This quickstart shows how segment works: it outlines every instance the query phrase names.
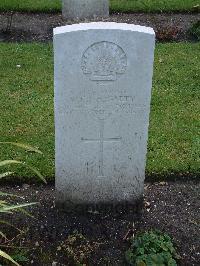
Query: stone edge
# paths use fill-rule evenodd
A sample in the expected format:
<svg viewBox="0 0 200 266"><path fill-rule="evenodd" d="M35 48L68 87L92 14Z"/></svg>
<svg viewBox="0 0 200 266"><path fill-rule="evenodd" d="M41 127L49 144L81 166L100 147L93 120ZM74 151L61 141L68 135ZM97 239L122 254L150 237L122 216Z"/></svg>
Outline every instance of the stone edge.
<svg viewBox="0 0 200 266"><path fill-rule="evenodd" d="M96 30L121 30L137 32L151 34L151 35L155 35L153 28L149 27L142 26L133 24L122 23L108 22L93 22L91 23L84 23L68 25L54 28L53 31L54 36L57 35L66 33L79 31Z"/></svg>

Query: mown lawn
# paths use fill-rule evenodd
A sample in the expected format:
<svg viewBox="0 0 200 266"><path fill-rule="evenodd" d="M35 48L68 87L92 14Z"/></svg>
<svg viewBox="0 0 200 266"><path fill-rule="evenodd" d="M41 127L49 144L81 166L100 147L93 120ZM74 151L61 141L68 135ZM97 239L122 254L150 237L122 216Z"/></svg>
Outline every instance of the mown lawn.
<svg viewBox="0 0 200 266"><path fill-rule="evenodd" d="M200 10L199 7L200 3L199 0L110 0L110 7L111 11L116 12L171 12L171 11L175 12L196 11Z"/></svg>
<svg viewBox="0 0 200 266"><path fill-rule="evenodd" d="M200 44L182 43L170 43L166 44L158 44L156 48L154 77L149 140L147 168L147 174L169 175L173 173L191 173L194 175L199 172L200 138L199 134L200 108L199 76L200 62L199 58L200 50ZM12 44L0 43L0 50L0 131L0 141L16 141L30 144L39 148L44 152L44 156L23 151L19 148L14 148L10 146L0 145L0 160L11 159L25 160L30 164L35 166L47 177L51 179L54 175L54 128L53 105L53 60L52 45L48 44ZM27 177L33 174L26 170L21 167L15 168L16 172L16 176Z"/></svg>
<svg viewBox="0 0 200 266"><path fill-rule="evenodd" d="M110 0L110 8L112 12L163 12L180 11L178 12L185 11L196 11L200 10L199 7L199 0ZM61 8L61 0L0 0L0 11L6 11L11 10L20 11L24 11L37 12L35 11L44 12L60 12Z"/></svg>

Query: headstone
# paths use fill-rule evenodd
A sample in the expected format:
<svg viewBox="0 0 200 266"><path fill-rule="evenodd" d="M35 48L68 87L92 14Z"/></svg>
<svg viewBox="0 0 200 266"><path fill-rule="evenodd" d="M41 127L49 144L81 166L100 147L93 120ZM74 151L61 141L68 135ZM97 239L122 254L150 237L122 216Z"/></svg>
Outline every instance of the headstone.
<svg viewBox="0 0 200 266"><path fill-rule="evenodd" d="M76 19L82 19L100 17L105 17L109 16L109 0L62 0L62 14L64 18L69 19L75 20Z"/></svg>
<svg viewBox="0 0 200 266"><path fill-rule="evenodd" d="M144 184L150 106L153 66L155 35L153 29L129 24L108 23L96 22L98 23L77 24L56 28L54 30L55 84L55 109L56 163L56 180L57 202L61 203L88 204L133 202L142 197Z"/></svg>

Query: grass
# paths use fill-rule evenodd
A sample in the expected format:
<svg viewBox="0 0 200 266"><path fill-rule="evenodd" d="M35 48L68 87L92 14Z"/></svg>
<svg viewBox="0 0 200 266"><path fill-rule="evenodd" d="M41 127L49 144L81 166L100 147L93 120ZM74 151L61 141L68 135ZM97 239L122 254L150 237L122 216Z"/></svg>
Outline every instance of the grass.
<svg viewBox="0 0 200 266"><path fill-rule="evenodd" d="M200 107L199 80L200 59L199 61L200 43L169 43L167 44L158 44L156 48L155 59L155 65L150 125L147 170L147 174L169 175L176 173L190 173L193 175L199 173L199 169L200 141L198 128L200 119L199 114ZM43 156L24 151L19 148L3 145L0 146L0 161L7 159L25 160L39 169L43 175L51 179L54 177L54 129L53 106L53 56L51 44L13 44L0 43L0 85L1 89L0 94L0 141L16 141L30 144L37 147L44 152ZM32 174L25 169L19 167L15 169L16 176L27 177Z"/></svg>
<svg viewBox="0 0 200 266"><path fill-rule="evenodd" d="M0 3L0 10L3 11L11 11L11 10L15 11L19 11L38 12L60 12L61 10L61 0L1 0Z"/></svg>
<svg viewBox="0 0 200 266"><path fill-rule="evenodd" d="M169 12L173 11L176 12L195 11L199 11L199 0L110 0L110 8L112 12ZM43 12L61 12L61 0L0 0L0 11L8 11L12 10L16 11Z"/></svg>
<svg viewBox="0 0 200 266"><path fill-rule="evenodd" d="M14 158L25 161L36 166L47 176L53 176L54 168L54 137L53 114L53 69L52 46L48 45L26 44L21 45L15 44L0 44L0 85L1 89L0 96L1 101L0 110L1 114L0 121L0 139L4 141L16 140L20 142L27 143L39 148L44 151L45 157L38 154L25 153L20 149L13 148L8 145L0 145L0 160L7 158ZM27 171L22 168L17 168L18 175L28 175Z"/></svg>
<svg viewBox="0 0 200 266"><path fill-rule="evenodd" d="M149 12L147 13L152 12L152 13L157 12L179 12L192 11L196 11L200 10L199 7L199 0L111 0L110 9L114 12Z"/></svg>

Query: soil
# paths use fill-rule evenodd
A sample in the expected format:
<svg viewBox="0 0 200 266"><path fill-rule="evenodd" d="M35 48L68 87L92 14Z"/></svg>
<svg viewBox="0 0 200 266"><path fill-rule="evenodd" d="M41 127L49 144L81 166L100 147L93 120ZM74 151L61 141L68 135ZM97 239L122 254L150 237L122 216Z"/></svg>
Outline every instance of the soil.
<svg viewBox="0 0 200 266"><path fill-rule="evenodd" d="M52 39L53 28L58 26L81 22L79 21L67 21L63 20L61 14L48 14L38 13L40 14L22 13L17 12L15 13L0 13L0 41L40 41L44 42L53 40ZM109 18L105 19L96 18L96 19L92 21L108 21L126 23L130 23L153 27L155 31L157 36L157 40L162 41L180 41L189 40L190 38L187 32L191 25L199 20L200 20L200 13L194 14L156 14L134 13L119 13L117 14L111 14ZM87 19L83 22L89 22Z"/></svg>
<svg viewBox="0 0 200 266"><path fill-rule="evenodd" d="M167 182L161 182L152 184L148 183L145 184L145 192L143 206L138 212L129 208L126 212L114 209L106 212L98 211L85 211L85 213L68 212L64 212L55 207L55 191L53 185L44 186L30 185L25 184L21 186L5 186L1 187L1 191L14 194L20 196L19 202L39 202L39 205L35 205L29 208L29 211L35 218L26 217L23 213L18 214L13 221L10 219L13 224L26 232L20 234L11 241L7 241L0 243L10 246L27 247L29 262L20 264L25 265L46 266L55 265L76 265L81 256L86 265L126 265L124 259L124 253L129 246L129 239L132 235L147 229L158 229L169 234L172 238L179 254L181 258L177 264L191 266L193 265L200 266L200 234L199 221L200 223L199 202L200 182L194 181L185 182L181 181L165 183ZM12 239L16 233L15 229L9 231L6 226L7 238ZM13 252L11 248L7 248L7 252Z"/></svg>

